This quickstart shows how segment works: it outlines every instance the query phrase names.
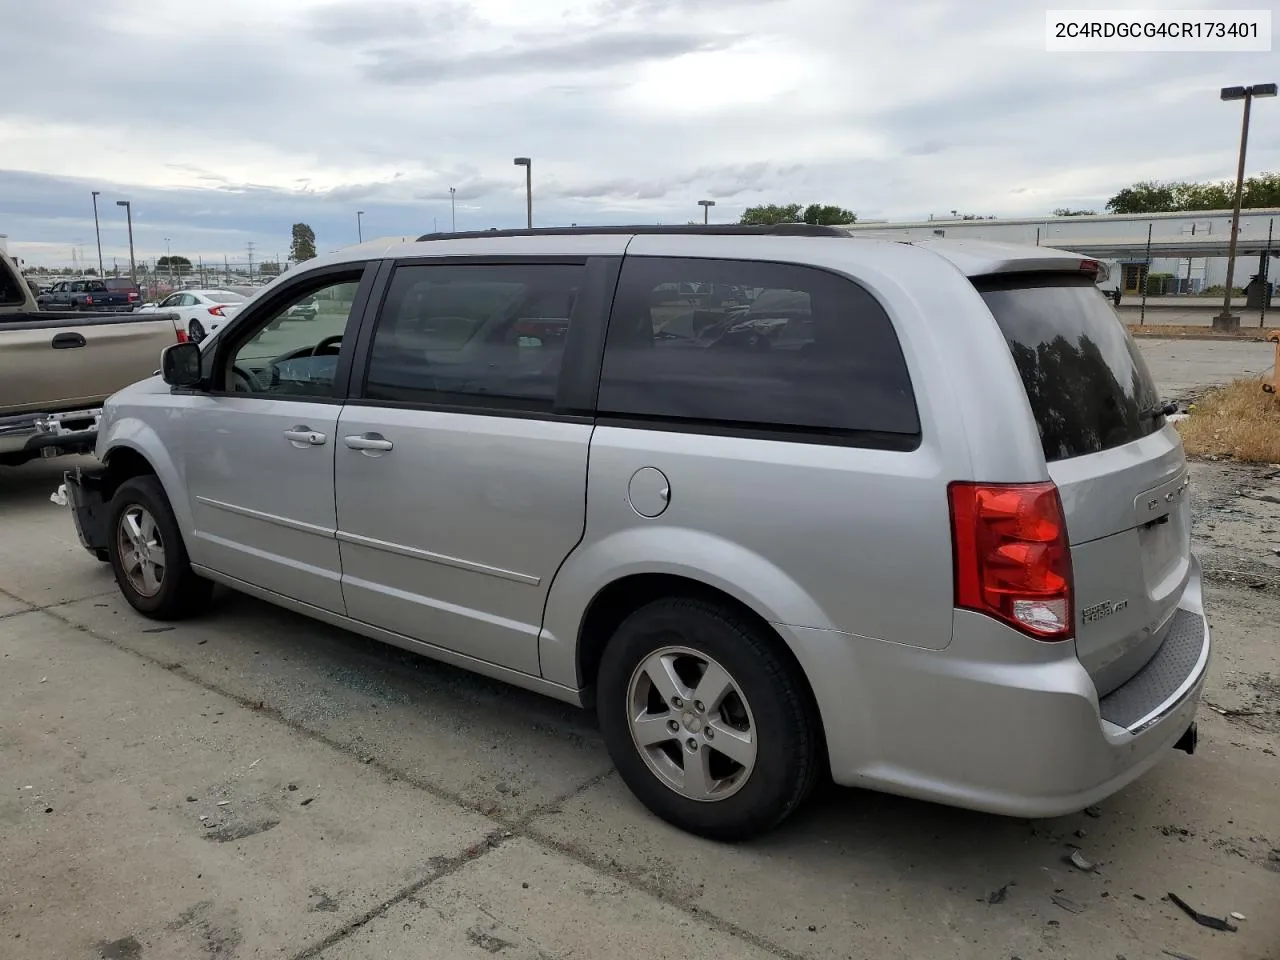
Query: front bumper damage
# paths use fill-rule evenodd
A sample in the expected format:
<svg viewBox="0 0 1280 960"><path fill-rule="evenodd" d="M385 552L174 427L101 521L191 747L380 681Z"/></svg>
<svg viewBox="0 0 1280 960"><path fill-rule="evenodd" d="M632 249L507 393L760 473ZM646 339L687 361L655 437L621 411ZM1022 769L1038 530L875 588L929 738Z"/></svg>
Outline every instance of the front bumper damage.
<svg viewBox="0 0 1280 960"><path fill-rule="evenodd" d="M108 535L108 501L105 495L105 471L101 469L77 469L65 472L63 489L59 493L65 491L66 501L71 511L79 540L84 548L99 559L103 559L107 551Z"/></svg>

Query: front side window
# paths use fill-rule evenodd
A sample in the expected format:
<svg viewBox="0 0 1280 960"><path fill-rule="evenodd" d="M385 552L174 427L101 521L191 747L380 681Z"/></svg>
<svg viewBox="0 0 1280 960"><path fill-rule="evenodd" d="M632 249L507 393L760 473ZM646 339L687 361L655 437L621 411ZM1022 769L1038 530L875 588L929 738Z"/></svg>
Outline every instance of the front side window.
<svg viewBox="0 0 1280 960"><path fill-rule="evenodd" d="M886 312L866 290L848 279L810 267L760 262L636 257L625 259L607 335L598 402L599 412L632 418L823 433L858 433L891 447L913 447L921 429L910 378L896 333Z"/></svg>
<svg viewBox="0 0 1280 960"><path fill-rule="evenodd" d="M559 264L449 265L404 265L395 270L375 331L364 392L365 398L381 401L550 408L554 400L569 321L585 271L584 266Z"/></svg>
<svg viewBox="0 0 1280 960"><path fill-rule="evenodd" d="M332 395L339 353L360 280L359 274L332 279L318 289L310 288L273 310L253 326L250 338L236 349L225 374L228 379L227 389L270 396L328 397ZM302 303L312 303L313 307L306 310L298 309Z"/></svg>

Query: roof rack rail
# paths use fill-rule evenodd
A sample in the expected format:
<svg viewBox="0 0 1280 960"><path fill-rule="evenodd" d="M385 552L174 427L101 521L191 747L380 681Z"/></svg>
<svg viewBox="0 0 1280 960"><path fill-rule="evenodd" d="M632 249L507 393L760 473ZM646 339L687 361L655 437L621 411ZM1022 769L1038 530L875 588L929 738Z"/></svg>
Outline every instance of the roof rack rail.
<svg viewBox="0 0 1280 960"><path fill-rule="evenodd" d="M772 225L749 225L735 224L713 225L684 224L678 225L626 225L529 228L457 232L434 232L417 237L419 241L504 237L640 234L735 235L800 236L811 237L850 237L848 231L836 226L813 225L798 222Z"/></svg>

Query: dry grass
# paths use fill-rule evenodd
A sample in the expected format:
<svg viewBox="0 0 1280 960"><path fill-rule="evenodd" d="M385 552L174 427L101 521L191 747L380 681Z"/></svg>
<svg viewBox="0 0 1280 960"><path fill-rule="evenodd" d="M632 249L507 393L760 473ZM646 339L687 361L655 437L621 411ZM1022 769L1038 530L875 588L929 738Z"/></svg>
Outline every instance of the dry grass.
<svg viewBox="0 0 1280 960"><path fill-rule="evenodd" d="M1269 326L1265 328L1242 326L1238 333L1227 333L1214 331L1209 325L1202 325L1146 324L1128 323L1127 327L1133 336L1142 337L1240 340L1263 340L1280 333L1280 328Z"/></svg>
<svg viewBox="0 0 1280 960"><path fill-rule="evenodd" d="M1280 395L1263 392L1261 378L1238 379L1227 386L1212 391L1190 409L1190 416L1176 424L1188 454L1195 456L1228 456L1241 461L1273 463L1280 463Z"/></svg>

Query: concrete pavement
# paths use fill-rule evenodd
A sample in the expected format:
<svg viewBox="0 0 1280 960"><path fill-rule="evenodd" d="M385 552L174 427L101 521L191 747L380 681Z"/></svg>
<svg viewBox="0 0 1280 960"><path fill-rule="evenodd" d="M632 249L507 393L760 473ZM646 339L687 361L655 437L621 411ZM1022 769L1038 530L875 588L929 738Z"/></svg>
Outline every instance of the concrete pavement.
<svg viewBox="0 0 1280 960"><path fill-rule="evenodd" d="M982 958L1158 958L1166 948L1202 960L1275 960L1280 937L1274 897L1280 886L1280 634L1280 593L1245 556L1280 543L1263 491L1280 494L1276 480L1219 464L1196 465L1196 548L1213 554L1209 600L1217 646L1206 698L1201 714L1201 749L1193 758L1176 754L1090 815L1033 822L987 816L887 796L827 787L784 828L756 843L728 847L683 835L650 817L618 782L590 717L574 709L301 618L242 596L223 592L208 617L171 627L137 617L120 599L107 569L78 548L67 512L47 500L67 462L50 460L0 474L0 958L294 958L538 958ZM1186 353L1218 344L1143 342L1166 390L1180 377L1221 376L1253 356ZM1244 913L1237 933L1207 931L1161 898L1170 890L1211 914ZM1099 866L1086 874L1064 861L1074 846Z"/></svg>

